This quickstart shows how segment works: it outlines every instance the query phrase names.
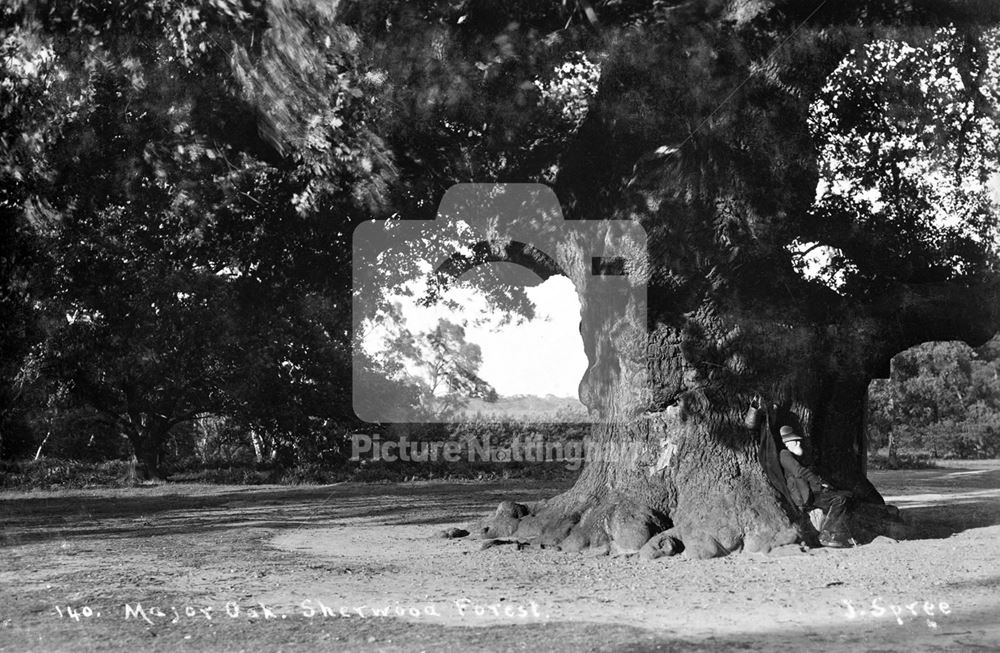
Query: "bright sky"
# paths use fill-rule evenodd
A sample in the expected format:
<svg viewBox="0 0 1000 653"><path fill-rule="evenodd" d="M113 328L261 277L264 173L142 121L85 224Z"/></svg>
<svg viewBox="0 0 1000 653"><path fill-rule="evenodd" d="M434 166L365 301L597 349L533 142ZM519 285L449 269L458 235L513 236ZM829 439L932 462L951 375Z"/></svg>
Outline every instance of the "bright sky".
<svg viewBox="0 0 1000 653"><path fill-rule="evenodd" d="M482 364L478 375L493 386L501 396L523 395L571 397L578 398L578 386L588 364L579 330L580 307L576 292L570 280L563 276L555 276L524 290L536 308L533 320L514 321L502 326L498 324L502 316L490 314L484 297L470 288L457 288L449 291L447 297L456 300L460 307L456 312L440 304L425 307L417 305L410 297L398 297L407 329L412 333L430 331L443 318L465 326L466 340L479 345L482 352ZM378 349L379 336L373 334L367 341L368 349Z"/></svg>
<svg viewBox="0 0 1000 653"><path fill-rule="evenodd" d="M518 324L510 324L495 331L488 328L472 327L467 331L468 339L481 345L483 356L481 376L495 387L498 393L505 396L524 394L543 396L549 394L564 397L578 397L578 386L588 364L579 330L580 306L576 291L569 279L561 275L552 277L540 284L525 290L537 309L535 319Z"/></svg>

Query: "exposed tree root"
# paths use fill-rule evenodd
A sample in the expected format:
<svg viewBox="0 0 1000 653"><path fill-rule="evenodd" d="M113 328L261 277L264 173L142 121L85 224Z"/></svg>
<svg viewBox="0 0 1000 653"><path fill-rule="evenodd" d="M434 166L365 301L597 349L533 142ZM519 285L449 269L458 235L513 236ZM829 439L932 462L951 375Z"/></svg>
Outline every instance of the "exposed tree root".
<svg viewBox="0 0 1000 653"><path fill-rule="evenodd" d="M508 539L569 552L639 556L650 559L680 554L701 560L737 552L757 553L796 543L818 546L817 534L806 516L799 517L775 492L766 479L757 458L754 440L745 428L732 426L720 419L710 423L689 418L681 408L673 407L659 413L647 413L631 423L597 428L598 455L584 469L573 488L549 500L529 505L503 501L492 515L467 529L475 536L493 540ZM901 540L908 532L894 507L858 502L849 513L856 541L869 542L880 534Z"/></svg>
<svg viewBox="0 0 1000 653"><path fill-rule="evenodd" d="M568 552L580 552L595 555L639 555L644 559L652 559L684 553L688 556L701 559L721 556L740 550L764 551L796 541L800 535L793 526L776 532L745 534L730 531L712 532L675 526L667 515L650 507L622 497L587 501L582 497L573 497L572 491L553 499L530 506L507 501L501 503L493 515L469 528L474 536L490 539L509 539Z"/></svg>
<svg viewBox="0 0 1000 653"><path fill-rule="evenodd" d="M504 500L488 518L469 527L471 535L489 540L511 541L569 552L593 555L636 555L647 560L682 554L698 559L724 556L735 552L764 553L792 544L800 543L818 548L817 532L806 515L798 524L780 529L763 529L756 532L741 533L731 528L708 530L674 525L666 514L622 497L597 499L584 497L572 490L548 501L527 505ZM850 531L858 544L867 544L880 535L897 540L912 538L913 528L905 522L894 507L857 502L849 513Z"/></svg>

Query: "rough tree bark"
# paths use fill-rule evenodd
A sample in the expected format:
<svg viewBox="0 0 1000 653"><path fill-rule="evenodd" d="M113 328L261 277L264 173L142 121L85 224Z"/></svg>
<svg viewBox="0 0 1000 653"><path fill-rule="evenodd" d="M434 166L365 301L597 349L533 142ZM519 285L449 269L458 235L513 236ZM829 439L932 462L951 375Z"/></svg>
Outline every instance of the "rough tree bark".
<svg viewBox="0 0 1000 653"><path fill-rule="evenodd" d="M709 306L680 317L677 325L656 324L645 343L623 324L637 315L606 299L581 293L583 334L590 366L581 384L581 397L598 419L588 440L587 462L574 488L556 498L529 507L505 502L479 528L484 537L513 537L569 551L592 550L627 553L639 551L644 545L682 547L693 557L713 557L736 551L765 551L806 538L793 512L769 486L757 458L757 435L743 421L749 401L756 392L776 403L785 423L795 424L813 439L823 476L870 504L856 511L855 527L861 540L884 532L899 536L892 511L875 508L882 500L865 476L863 430L868 382L884 374L891 356L919 342L944 338L986 341L1000 322L1000 293L994 285L974 289L940 288L933 301L916 302L909 291L902 292L891 317L877 315L882 306L844 307L838 322L811 322L803 315L758 307L754 313ZM579 287L587 277L572 274ZM981 298L976 307L969 304L972 297Z"/></svg>

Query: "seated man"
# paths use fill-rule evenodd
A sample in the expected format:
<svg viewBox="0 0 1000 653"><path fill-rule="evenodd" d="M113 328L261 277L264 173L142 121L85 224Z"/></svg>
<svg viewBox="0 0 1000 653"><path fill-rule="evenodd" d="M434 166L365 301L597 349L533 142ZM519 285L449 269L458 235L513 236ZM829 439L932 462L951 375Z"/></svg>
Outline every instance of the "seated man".
<svg viewBox="0 0 1000 653"><path fill-rule="evenodd" d="M779 458L790 494L797 507L804 512L814 508L822 509L826 515L819 539L821 545L829 547L845 547L852 546L851 536L846 523L846 514L851 493L834 489L808 466L802 463L803 452L802 437L790 426L782 426L780 430L782 441L786 448L780 451Z"/></svg>

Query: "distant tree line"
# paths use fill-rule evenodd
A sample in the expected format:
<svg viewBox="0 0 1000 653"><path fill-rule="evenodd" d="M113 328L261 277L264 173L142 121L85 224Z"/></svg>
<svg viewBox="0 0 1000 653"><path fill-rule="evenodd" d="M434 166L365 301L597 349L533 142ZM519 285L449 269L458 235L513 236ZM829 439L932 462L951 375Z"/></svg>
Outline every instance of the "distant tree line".
<svg viewBox="0 0 1000 653"><path fill-rule="evenodd" d="M974 349L962 342L929 342L906 351L894 357L890 378L874 380L870 387L868 432L872 449L885 449L891 459L901 452L929 454L933 457L988 458L1000 456L1000 338L995 338L984 346Z"/></svg>

